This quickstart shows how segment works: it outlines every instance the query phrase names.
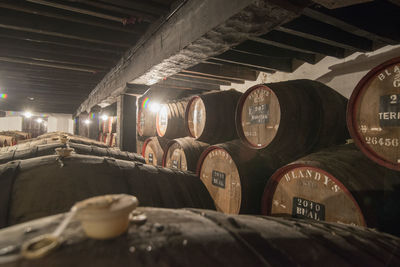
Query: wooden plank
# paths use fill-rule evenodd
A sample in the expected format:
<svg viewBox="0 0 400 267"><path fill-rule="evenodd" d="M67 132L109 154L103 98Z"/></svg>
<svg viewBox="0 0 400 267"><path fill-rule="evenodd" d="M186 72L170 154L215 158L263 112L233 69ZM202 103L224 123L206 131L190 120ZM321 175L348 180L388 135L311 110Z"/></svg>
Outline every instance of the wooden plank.
<svg viewBox="0 0 400 267"><path fill-rule="evenodd" d="M205 84L220 85L229 85L232 83L220 80L216 80L208 79L204 77L196 76L198 77L193 76L191 77L187 75L181 74L176 74L174 75L169 77L169 79L185 81L199 83Z"/></svg>
<svg viewBox="0 0 400 267"><path fill-rule="evenodd" d="M247 53L244 53L237 51L230 50L222 54L211 58L211 59L215 59L220 61L242 65L249 67L255 67L264 69L269 70L275 70L287 72L293 72L293 63L291 58L269 57L255 55Z"/></svg>
<svg viewBox="0 0 400 267"><path fill-rule="evenodd" d="M329 24L315 20L306 16L302 16L286 24L277 27L278 31L283 31L287 33L295 35L309 39L350 50L366 52L367 51L372 51L372 47L373 45L372 41L366 38L355 35L335 27Z"/></svg>
<svg viewBox="0 0 400 267"><path fill-rule="evenodd" d="M187 69L182 72L195 73L201 73L206 75L213 76L219 78L224 78L238 80L246 80L255 81L257 78L257 72L246 67L232 66L220 64L219 65L215 64L209 64L201 63Z"/></svg>
<svg viewBox="0 0 400 267"><path fill-rule="evenodd" d="M227 83L225 82L232 83L230 82L240 83L244 83L244 80L231 79L229 78L220 77L213 75L207 75L207 74L190 71L185 70L180 73L174 75L174 76L185 77L196 78L204 80L211 82L220 82Z"/></svg>
<svg viewBox="0 0 400 267"><path fill-rule="evenodd" d="M249 40L233 48L233 50L243 52L251 53L257 55L272 56L287 57L294 58L305 61L311 64L316 64L316 55L309 53L305 53L288 49L276 47L276 46L266 44L257 42L255 41Z"/></svg>
<svg viewBox="0 0 400 267"><path fill-rule="evenodd" d="M185 87L193 89L215 90L220 90L219 85L211 84L207 84L199 83L191 81L178 80L174 79L166 78L166 79L157 83L156 85L164 87Z"/></svg>
<svg viewBox="0 0 400 267"><path fill-rule="evenodd" d="M282 48L286 47L295 48L299 48L303 51L307 51L309 53L317 53L334 57L341 58L345 58L345 49L333 46L319 42L311 40L301 37L293 35L287 33L274 30L265 35L259 37L268 41L272 41L274 45L283 44Z"/></svg>

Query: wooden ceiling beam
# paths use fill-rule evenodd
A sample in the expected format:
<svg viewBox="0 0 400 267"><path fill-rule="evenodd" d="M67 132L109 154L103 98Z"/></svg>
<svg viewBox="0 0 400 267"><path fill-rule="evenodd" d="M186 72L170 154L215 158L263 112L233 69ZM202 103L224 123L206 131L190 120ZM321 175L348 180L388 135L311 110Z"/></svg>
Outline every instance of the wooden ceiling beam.
<svg viewBox="0 0 400 267"><path fill-rule="evenodd" d="M181 74L176 74L174 75L169 77L169 79L178 80L189 82L200 83L204 84L219 85L224 85L226 86L231 84L230 82L221 80L213 79L208 79L204 77L187 75Z"/></svg>

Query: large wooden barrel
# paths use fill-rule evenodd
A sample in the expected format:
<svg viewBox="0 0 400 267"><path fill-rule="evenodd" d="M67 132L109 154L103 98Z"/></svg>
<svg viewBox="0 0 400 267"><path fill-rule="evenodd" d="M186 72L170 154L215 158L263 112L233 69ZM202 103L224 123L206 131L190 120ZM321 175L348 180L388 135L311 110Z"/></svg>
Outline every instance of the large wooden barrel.
<svg viewBox="0 0 400 267"><path fill-rule="evenodd" d="M158 166L162 166L164 150L169 140L164 138L156 137L151 137L146 139L142 147L142 155L144 158L146 163L151 165Z"/></svg>
<svg viewBox="0 0 400 267"><path fill-rule="evenodd" d="M354 144L334 147L311 154L279 169L271 178L266 186L262 202L262 208L263 214L289 216L372 227L385 231L400 233L398 225L400 224L400 208L398 208L400 188L396 188L400 183L400 173L392 171L375 164L361 153Z"/></svg>
<svg viewBox="0 0 400 267"><path fill-rule="evenodd" d="M136 195L141 201L142 205L171 208L193 207L198 208L214 209L213 201L203 184L195 175L177 170L162 168L131 161L125 161L112 158L73 154L72 156L58 160L57 156L46 156L23 160L9 162L0 166L0 227L19 223L25 221L66 211L77 201L93 196L105 194L124 193Z"/></svg>
<svg viewBox="0 0 400 267"><path fill-rule="evenodd" d="M250 88L244 93L238 104L236 118L236 124L239 137L248 146L255 149L261 149L267 147L273 150L279 149L290 150L294 153L305 155L313 151L336 144L343 144L349 135L346 126L346 109L347 99L332 89L319 82L308 80L294 80L283 82L257 85Z"/></svg>
<svg viewBox="0 0 400 267"><path fill-rule="evenodd" d="M268 179L276 169L288 163L283 161L274 153L267 151L262 151L251 149L245 146L239 140L236 140L225 143L211 146L204 151L199 160L197 173L209 191L218 210L230 214L246 213L255 214L260 214L261 210L260 206L263 189Z"/></svg>
<svg viewBox="0 0 400 267"><path fill-rule="evenodd" d="M197 163L202 153L209 145L205 143L197 141L191 137L186 137L182 138L176 139L170 141L167 145L163 157L163 166L170 168L176 168L185 171L191 171L195 172L197 167Z"/></svg>
<svg viewBox="0 0 400 267"><path fill-rule="evenodd" d="M347 120L349 131L357 146L364 154L372 160L381 165L395 170L400 171L400 56L384 63L371 70L358 84L354 90L349 101L347 116Z"/></svg>
<svg viewBox="0 0 400 267"><path fill-rule="evenodd" d="M163 137L169 139L173 139L187 136L188 134L186 130L185 123L185 112L188 101L186 100L180 100L161 105L161 108L157 114L156 119L156 127L158 136Z"/></svg>
<svg viewBox="0 0 400 267"><path fill-rule="evenodd" d="M196 139L210 144L214 144L231 140L236 139L237 135L235 127L235 111L238 100L242 94L234 89L223 91L211 92L196 96L192 98L187 105L185 118L186 122L186 126L191 137L196 138Z"/></svg>
<svg viewBox="0 0 400 267"><path fill-rule="evenodd" d="M3 164L13 160L25 159L48 155L52 155L56 154L55 149L65 147L65 145L59 142L53 143L38 145L27 147L22 147L18 146L18 148L13 150L4 152L0 152L0 164ZM145 163L144 158L139 154L123 151L118 149L108 148L103 148L95 146L91 146L83 144L69 143L68 146L74 149L74 152L78 154L100 156L104 156L116 158L116 159L129 160Z"/></svg>
<svg viewBox="0 0 400 267"><path fill-rule="evenodd" d="M71 143L76 143L89 145L93 145L101 147L108 147L110 146L102 142L82 136L77 135L73 135L69 133L63 132L54 132L50 133L47 133L36 138L29 139L19 143L21 144L30 143L42 140L44 139L49 140L53 139L54 140L59 140L61 136L65 136L64 135L68 136L70 144Z"/></svg>
<svg viewBox="0 0 400 267"><path fill-rule="evenodd" d="M139 136L154 136L157 134L156 123L156 113L152 112L148 107L144 108L140 108L138 112L137 127L137 131Z"/></svg>
<svg viewBox="0 0 400 267"><path fill-rule="evenodd" d="M0 266L15 267L23 266L27 267L46 266L68 267L72 266L79 267L95 266L102 267L116 266L177 267L191 266L196 267L247 266L251 267L266 266L347 266L373 267L382 266L400 266L400 239L390 235L355 226L290 219L242 215L226 215L213 211L183 209L179 210L139 207L136 212L147 215L147 221L141 226L131 223L126 233L112 240L96 240L87 238L78 220L71 221L63 235L63 245L41 258L33 260L22 259L18 255L19 251L18 246L34 237L52 232L65 216L61 214L10 227L0 231L0 248L8 248L9 254L0 258Z"/></svg>

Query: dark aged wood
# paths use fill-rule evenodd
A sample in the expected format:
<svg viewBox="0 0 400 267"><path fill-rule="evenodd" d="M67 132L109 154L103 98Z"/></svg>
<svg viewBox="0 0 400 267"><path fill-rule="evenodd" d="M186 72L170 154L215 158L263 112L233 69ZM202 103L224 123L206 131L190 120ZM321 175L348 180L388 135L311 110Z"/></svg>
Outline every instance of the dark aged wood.
<svg viewBox="0 0 400 267"><path fill-rule="evenodd" d="M121 150L132 152L136 152L136 125L137 113L136 115L137 109L137 99L135 96L125 95L120 95L117 105L117 135L118 139L117 143Z"/></svg>
<svg viewBox="0 0 400 267"><path fill-rule="evenodd" d="M298 16L301 10L305 7L306 3L302 1L255 1L234 1L230 0L223 4L210 1L203 2L189 1L173 14L174 19L167 21L158 28L157 32L147 39L147 45L134 48L128 51L126 55L104 78L91 93L86 101L82 103L77 113L90 109L90 107L107 98L112 94L117 94L123 92L125 82L131 82L142 84L152 84L177 73L184 69L191 67L211 56L217 55L227 51L230 47L238 44L250 37L259 35L267 32L278 25L289 21ZM196 25L200 28L194 32L191 25ZM178 22L191 20L191 24L183 24ZM147 62L147 64L137 64L133 62ZM180 38L181 42L175 42Z"/></svg>
<svg viewBox="0 0 400 267"><path fill-rule="evenodd" d="M163 137L169 139L179 138L181 137L188 136L187 130L185 126L185 113L188 102L188 99L180 99L182 100L172 101L168 103L163 104L156 117L156 127L158 136Z"/></svg>
<svg viewBox="0 0 400 267"><path fill-rule="evenodd" d="M236 114L236 125L238 134L242 141L248 146L255 149L267 148L273 151L279 151L285 155L294 155L301 156L331 145L344 143L348 136L346 125L346 111L347 99L332 89L321 83L309 80L294 80L290 81L253 86L244 93L238 104Z"/></svg>
<svg viewBox="0 0 400 267"><path fill-rule="evenodd" d="M237 138L237 135L235 127L235 112L236 106L241 95L241 93L233 89L231 90L207 93L193 97L189 102L186 109L185 121L188 132L190 136L196 138L196 140L205 142L210 144L214 144L219 142L228 141Z"/></svg>
<svg viewBox="0 0 400 267"><path fill-rule="evenodd" d="M50 140L45 139L47 143L43 142L29 143L20 144L15 148L10 148L6 151L0 151L0 164L4 164L10 161L17 160L32 158L41 156L52 155L56 155L55 149L64 147L66 146L58 141ZM70 142L69 147L74 149L74 152L78 154L87 155L110 157L119 159L124 160L131 160L139 162L145 163L144 158L139 154L122 151L118 149L104 147L100 147L93 145L82 144Z"/></svg>
<svg viewBox="0 0 400 267"><path fill-rule="evenodd" d="M141 205L171 208L179 208L188 207L214 209L212 200L203 184L195 175L172 169L160 168L131 161L125 161L107 157L99 157L75 154L67 158L61 159L63 166L57 160L57 156L46 156L23 160L13 161L7 164L0 165L0 181L5 186L1 186L0 219L0 227L16 224L21 222L62 212L67 212L75 202L93 196L106 194L125 193L137 196L140 200Z"/></svg>
<svg viewBox="0 0 400 267"><path fill-rule="evenodd" d="M197 173L209 191L218 210L230 214L236 214L240 213L247 214L260 214L260 206L263 189L267 181L274 171L284 165L290 162L291 158L287 157L285 158L280 156L278 151L265 150L261 151L251 149L243 145L239 139L228 142L211 146L203 152L198 162Z"/></svg>
<svg viewBox="0 0 400 267"><path fill-rule="evenodd" d="M66 241L61 247L42 258L33 260L22 259L1 264L5 267L23 266L27 267L44 266L77 267L92 266L186 266L200 267L237 266L309 266L314 267L328 264L334 266L395 266L400 264L399 248L400 239L390 235L359 227L337 224L278 218L238 215L225 215L217 212L197 209L187 209L175 210L156 208L139 207L138 211L146 214L147 220L143 225L139 226L132 223L126 233L112 240L103 241L90 239L86 237L78 220L72 220L63 235ZM0 240L0 248L18 245L34 237L52 232L65 216L60 214L1 230L0 235L6 237ZM37 230L28 234L23 234L27 228ZM9 254L13 257L19 250Z"/></svg>
<svg viewBox="0 0 400 267"><path fill-rule="evenodd" d="M162 166L163 157L164 151L169 140L164 138L156 137L150 137L145 140L145 141L142 147L142 155L145 159L145 163L156 166Z"/></svg>
<svg viewBox="0 0 400 267"><path fill-rule="evenodd" d="M377 163L388 168L400 171L400 57L385 62L373 69L364 76L357 85L352 94L349 101L347 116L347 122L350 133L356 144L365 154L368 157Z"/></svg>
<svg viewBox="0 0 400 267"><path fill-rule="evenodd" d="M209 144L197 141L193 138L189 137L183 137L185 138L180 138L169 141L164 150L162 165L168 168L174 168L179 169L185 171L189 171L196 172L197 164L201 154L209 145Z"/></svg>
<svg viewBox="0 0 400 267"><path fill-rule="evenodd" d="M400 236L399 226L400 221L399 208L400 173L389 170L374 163L366 157L352 144L334 147L306 156L278 170L271 178L266 185L262 202L262 214L281 216L288 216L371 227Z"/></svg>
<svg viewBox="0 0 400 267"><path fill-rule="evenodd" d="M205 77L198 76L187 74L180 73L169 77L170 79L177 80L187 81L200 83L205 84L209 84L216 85L214 84L221 85L230 85L231 83L226 81L214 79L209 79Z"/></svg>
<svg viewBox="0 0 400 267"><path fill-rule="evenodd" d="M164 80L157 83L156 85L161 86L170 87L177 86L184 87L188 87L189 89L193 89L212 90L218 90L220 89L219 85L208 84L204 84L191 81L185 81L172 79L168 77Z"/></svg>

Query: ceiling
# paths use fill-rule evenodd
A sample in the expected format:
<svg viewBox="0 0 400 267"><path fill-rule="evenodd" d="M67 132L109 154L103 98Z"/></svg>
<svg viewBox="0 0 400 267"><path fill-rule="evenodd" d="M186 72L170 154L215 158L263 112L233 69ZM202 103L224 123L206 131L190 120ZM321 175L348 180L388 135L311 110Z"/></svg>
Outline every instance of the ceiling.
<svg viewBox="0 0 400 267"><path fill-rule="evenodd" d="M28 109L39 112L74 113L77 108L122 56L127 49L134 46L147 30L166 18L183 1L163 0L31 0L21 1L0 1L0 94L7 93L8 99L0 99L0 110L11 110L20 111ZM325 56L343 58L355 52L364 52L373 51L388 44L395 45L400 43L400 8L398 0L377 0L346 7L329 9L315 3L304 9L300 17L278 27L264 35L252 38L223 53L207 59L201 63L171 76L151 87L156 89L193 90L197 92L219 89L219 85L229 85L233 83L242 83L246 80L256 80L259 71L270 73L278 71L291 72L305 62L315 64Z"/></svg>
<svg viewBox="0 0 400 267"><path fill-rule="evenodd" d="M8 0L0 2L0 94L8 94L7 99L0 99L0 110L11 110L20 111L29 109L38 112L73 113L96 85L116 63L127 49L133 46L143 35L152 23L162 19L170 13L176 3L174 0L96 0Z"/></svg>

